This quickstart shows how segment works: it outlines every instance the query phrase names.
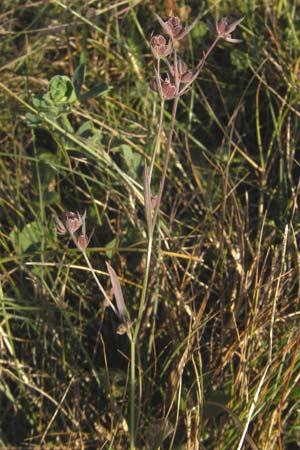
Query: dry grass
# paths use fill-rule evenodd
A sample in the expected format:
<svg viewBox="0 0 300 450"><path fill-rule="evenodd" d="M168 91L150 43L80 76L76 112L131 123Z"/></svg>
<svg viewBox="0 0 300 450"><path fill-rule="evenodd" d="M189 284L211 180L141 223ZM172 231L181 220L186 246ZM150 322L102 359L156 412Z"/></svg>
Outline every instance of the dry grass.
<svg viewBox="0 0 300 450"><path fill-rule="evenodd" d="M0 9L0 105L1 140L0 213L0 279L1 419L0 448L129 449L130 375L130 343L126 335L118 335L119 320L105 304L81 253L68 238L56 237L54 216L66 210L87 212L87 231L95 230L87 253L107 293L114 300L105 262L109 260L120 278L126 304L132 319L137 317L146 263L147 229L143 206L143 164L151 160L159 118L159 98L148 88L154 65L148 43L152 30L160 30L151 12L162 14L171 6L190 23L199 15L199 20L190 37L181 44L186 59L192 64L212 40L206 21L215 17L245 18L239 33L244 42L232 48L228 42L220 44L189 93L180 99L159 223L161 232L155 239L145 308L137 345L136 372L141 391L137 392L135 408L139 411L136 449L189 449L294 449L300 447L299 367L299 214L298 210L299 174L299 47L297 2L274 2L270 5L247 2L197 3L163 2L154 10L153 2L144 1L86 2L73 1L71 10L58 1L28 3L3 0ZM100 96L72 106L68 122L45 117L37 128L29 128L25 116L32 108L33 95L45 95L49 80L55 75L73 76L80 62L87 63L82 95L100 81L110 87ZM172 104L166 103L165 124L153 177L153 187L159 188ZM89 120L86 133L80 136L76 131Z"/></svg>

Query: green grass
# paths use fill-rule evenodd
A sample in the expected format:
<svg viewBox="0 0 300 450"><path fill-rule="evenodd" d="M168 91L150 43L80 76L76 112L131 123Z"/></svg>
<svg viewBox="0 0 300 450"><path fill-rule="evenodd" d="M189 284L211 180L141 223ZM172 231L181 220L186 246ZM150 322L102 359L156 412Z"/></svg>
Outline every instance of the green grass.
<svg viewBox="0 0 300 450"><path fill-rule="evenodd" d="M155 233L142 321L137 320L147 262L148 231L144 208L143 186L144 160L150 165L160 115L160 99L148 86L155 72L149 42L152 31L161 31L152 13L163 15L174 2L131 1L99 2L27 2L2 0L0 10L0 356L0 449L129 449L133 445L132 426L136 427L135 449L294 449L300 447L299 330L300 267L299 248L299 72L300 52L297 1L251 2L234 1L214 2L179 1L174 13L184 15L188 24L199 18L190 35L180 44L180 52L191 67L215 38L207 23L225 15L231 20L246 16L240 27L233 34L244 41L237 45L221 41L188 94L180 98L168 170L159 217L159 231ZM136 390L132 392L132 346L127 334L117 334L120 321L104 301L83 256L68 237L56 235L55 216L67 211L87 212L87 233L94 231L87 254L110 300L115 302L106 264L107 260L119 276L127 309L138 332L134 348ZM83 101L70 104L59 117L44 111L35 127L29 126L37 107L34 99L46 95L49 81L58 74L72 78L78 65L86 64L86 75L80 91ZM165 102L164 127L151 185L152 193L159 191L173 102ZM102 94L92 97L91 88Z"/></svg>

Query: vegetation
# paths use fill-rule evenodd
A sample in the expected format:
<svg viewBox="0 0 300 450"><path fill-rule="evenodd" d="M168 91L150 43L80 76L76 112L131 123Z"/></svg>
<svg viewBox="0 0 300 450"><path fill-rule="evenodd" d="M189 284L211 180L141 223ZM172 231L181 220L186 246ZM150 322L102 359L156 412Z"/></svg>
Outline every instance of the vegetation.
<svg viewBox="0 0 300 450"><path fill-rule="evenodd" d="M294 449L300 447L300 336L299 321L300 277L298 192L299 188L299 24L295 1L183 1L119 0L98 2L2 0L0 11L0 103L1 142L0 203L0 351L0 448L7 449L219 449ZM166 50L172 63L179 53L189 68L198 68L197 78L179 61L180 73L154 58L152 52L165 42L152 37L166 31L163 19L172 13L192 29L185 36L177 34L166 39ZM187 89L179 92L179 77L186 77ZM244 17L231 34L226 27ZM171 90L164 70L171 70Z"/></svg>

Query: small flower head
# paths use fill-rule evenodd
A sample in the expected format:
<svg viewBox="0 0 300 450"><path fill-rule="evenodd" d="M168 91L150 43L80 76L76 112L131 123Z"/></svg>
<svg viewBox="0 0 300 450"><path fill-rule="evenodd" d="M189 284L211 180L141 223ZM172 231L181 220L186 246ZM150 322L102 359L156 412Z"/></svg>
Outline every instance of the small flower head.
<svg viewBox="0 0 300 450"><path fill-rule="evenodd" d="M167 42L164 36L160 35L155 35L151 37L150 42L151 49L153 54L155 58L160 59L160 58L168 56L172 51L173 47L172 45L172 41L170 40Z"/></svg>
<svg viewBox="0 0 300 450"><path fill-rule="evenodd" d="M75 233L85 222L86 214L86 210L82 216L79 212L74 213L74 212L69 211L64 213L61 220L57 217L55 217L56 225L57 230L58 234L65 234L65 232L69 232L71 234Z"/></svg>
<svg viewBox="0 0 300 450"><path fill-rule="evenodd" d="M71 234L75 232L84 224L86 216L86 210L83 215L80 215L79 212L73 213L75 212L65 212L63 216L65 227L67 231Z"/></svg>
<svg viewBox="0 0 300 450"><path fill-rule="evenodd" d="M217 35L227 41L227 42L236 43L243 42L239 39L235 39L231 37L231 34L236 28L244 19L244 17L241 17L243 18L237 20L231 24L228 24L227 18L225 17L220 20L220 21L216 23L216 27Z"/></svg>
<svg viewBox="0 0 300 450"><path fill-rule="evenodd" d="M180 82L185 83L189 83L192 79L194 75L194 71L193 70L189 70L187 65L182 59L178 58L177 67L178 78ZM170 66L170 71L173 77L175 77L175 71L173 66Z"/></svg>
<svg viewBox="0 0 300 450"><path fill-rule="evenodd" d="M189 27L184 27L182 23L180 18L176 16L172 16L165 20L161 19L156 13L155 15L156 17L162 27L164 32L173 40L179 40L186 36L191 29L193 25Z"/></svg>
<svg viewBox="0 0 300 450"><path fill-rule="evenodd" d="M90 239L87 235L82 233L77 238L77 246L82 252L86 252L85 251L89 244Z"/></svg>
<svg viewBox="0 0 300 450"><path fill-rule="evenodd" d="M163 99L167 100L172 99L176 96L177 90L175 85L171 83L171 81L169 76L168 73L165 79L160 78L159 83L160 81L160 86L158 86L157 78L152 78L150 82L150 88L156 92L161 92L161 95Z"/></svg>

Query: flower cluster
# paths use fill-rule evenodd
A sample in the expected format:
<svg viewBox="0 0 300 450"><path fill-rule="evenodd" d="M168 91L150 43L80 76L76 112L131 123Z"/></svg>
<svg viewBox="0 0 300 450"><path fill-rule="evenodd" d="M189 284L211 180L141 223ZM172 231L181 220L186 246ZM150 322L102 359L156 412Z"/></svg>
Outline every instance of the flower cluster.
<svg viewBox="0 0 300 450"><path fill-rule="evenodd" d="M82 215L78 212L73 212L69 211L63 213L61 220L57 216L55 217L57 233L62 235L68 232L73 239L76 245L80 251L84 252L88 246L92 235L88 236L85 231L86 226L85 224L86 214L86 210ZM77 235L75 234L81 227L81 233Z"/></svg>
<svg viewBox="0 0 300 450"><path fill-rule="evenodd" d="M180 18L176 16L169 17L165 20L155 14L162 28L163 32L167 37L161 34L153 35L150 40L150 46L154 57L157 61L157 65L155 71L156 76L150 81L150 85L151 89L159 93L163 100L168 100L182 95L187 92L188 88L196 78L203 67L207 57L211 52L217 43L219 39L223 39L229 42L234 43L242 42L238 39L231 38L231 34L242 21L243 18L229 24L226 18L222 18L216 25L216 37L208 50L203 55L203 56L194 69L189 69L187 65L182 59L178 57L175 47L175 43L185 37L193 28L194 24L187 27L183 25ZM160 71L160 59L164 59L169 70L163 75Z"/></svg>

